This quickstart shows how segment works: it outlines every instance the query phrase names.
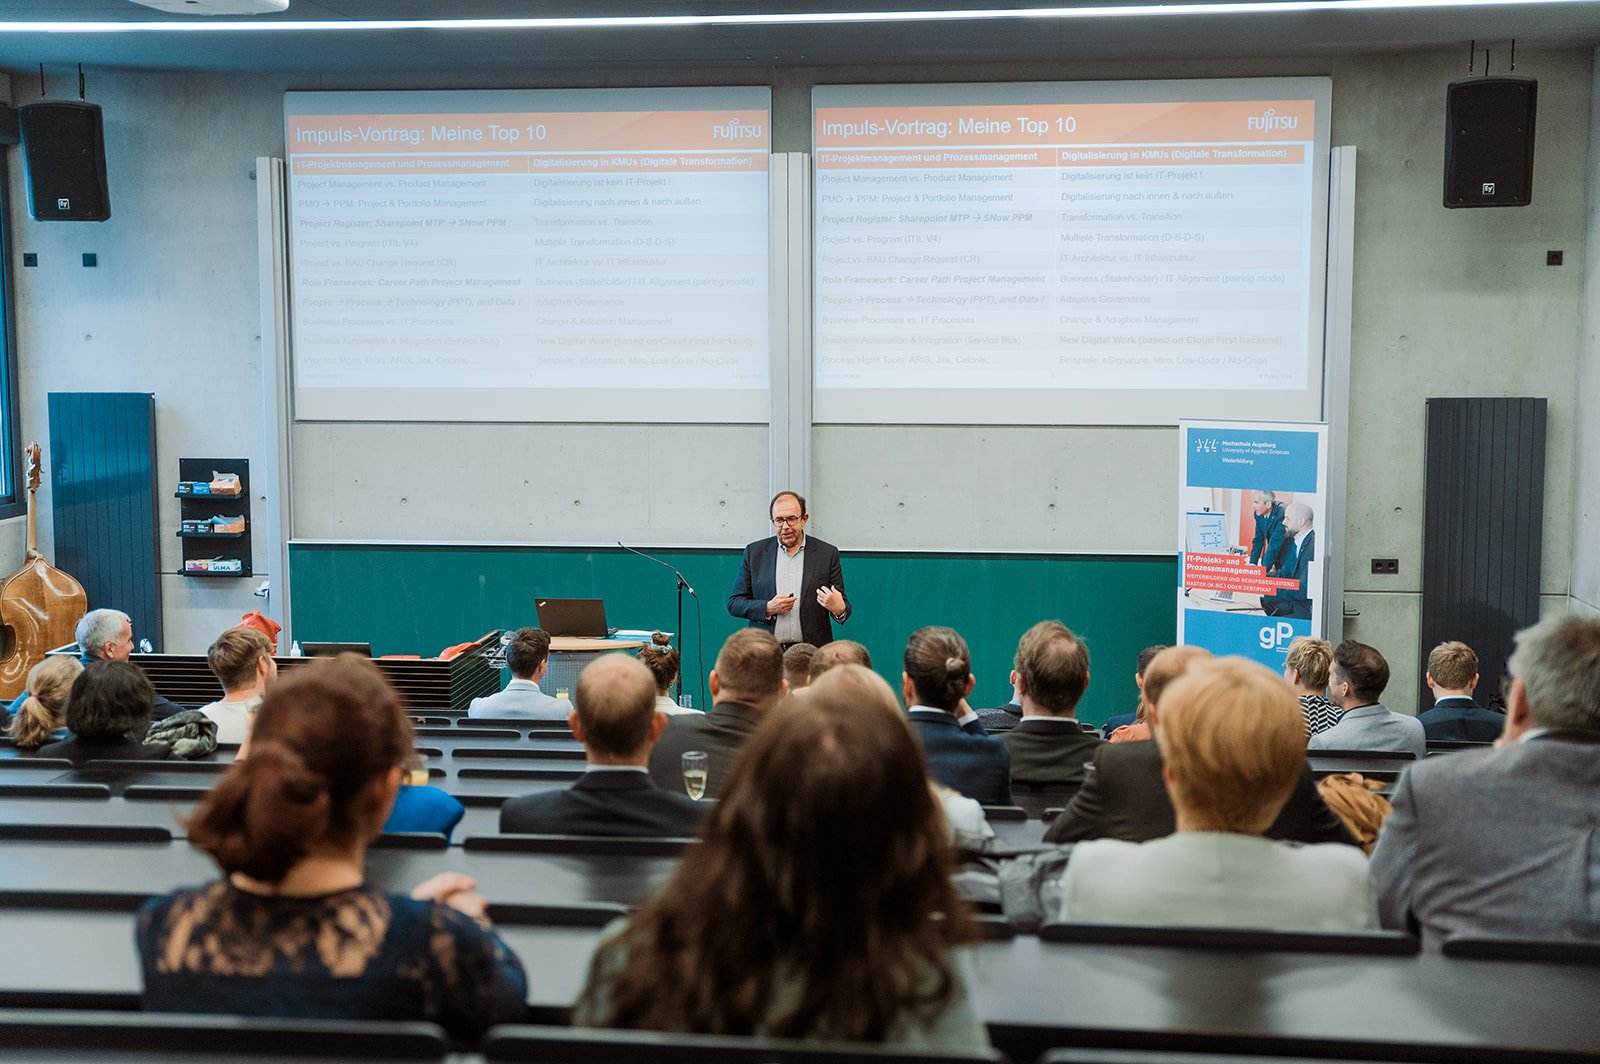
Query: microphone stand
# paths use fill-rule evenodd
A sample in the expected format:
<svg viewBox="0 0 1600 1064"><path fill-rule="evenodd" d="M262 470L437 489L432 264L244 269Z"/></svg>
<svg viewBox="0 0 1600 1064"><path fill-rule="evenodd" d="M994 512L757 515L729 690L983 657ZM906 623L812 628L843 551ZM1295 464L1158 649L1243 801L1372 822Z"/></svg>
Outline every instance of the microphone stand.
<svg viewBox="0 0 1600 1064"><path fill-rule="evenodd" d="M665 561L631 547L618 540L617 545L624 550L651 561L666 568L677 577L677 628L674 634L679 642L680 660L676 697L681 700L683 676L682 658L683 638L683 593L686 591L698 600L698 595L680 571Z"/></svg>

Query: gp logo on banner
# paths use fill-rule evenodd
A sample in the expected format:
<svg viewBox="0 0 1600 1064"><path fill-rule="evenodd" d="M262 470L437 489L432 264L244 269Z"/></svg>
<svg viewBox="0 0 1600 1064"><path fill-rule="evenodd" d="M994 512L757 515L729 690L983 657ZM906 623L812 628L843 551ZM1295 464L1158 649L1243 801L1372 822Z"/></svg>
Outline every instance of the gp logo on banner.
<svg viewBox="0 0 1600 1064"><path fill-rule="evenodd" d="M1187 421L1180 423L1180 483L1177 513L1180 558L1177 603L1179 643L1203 646L1219 655L1240 655L1281 670L1289 645L1298 637L1323 634L1325 602L1323 574L1329 561L1318 548L1328 542L1320 523L1326 513L1326 426L1297 424Z"/></svg>

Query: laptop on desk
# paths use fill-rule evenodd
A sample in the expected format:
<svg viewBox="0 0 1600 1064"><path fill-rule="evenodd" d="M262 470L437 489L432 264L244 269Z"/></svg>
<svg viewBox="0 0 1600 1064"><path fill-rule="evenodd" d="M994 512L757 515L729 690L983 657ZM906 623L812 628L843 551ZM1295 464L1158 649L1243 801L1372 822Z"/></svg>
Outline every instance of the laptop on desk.
<svg viewBox="0 0 1600 1064"><path fill-rule="evenodd" d="M577 599L537 598L535 603L537 625L552 636L595 638L606 638L611 634L606 622L603 599Z"/></svg>
<svg viewBox="0 0 1600 1064"><path fill-rule="evenodd" d="M371 644L367 642L326 642L306 641L301 644L303 654L308 657L334 657L344 653L352 653L362 657L372 658Z"/></svg>

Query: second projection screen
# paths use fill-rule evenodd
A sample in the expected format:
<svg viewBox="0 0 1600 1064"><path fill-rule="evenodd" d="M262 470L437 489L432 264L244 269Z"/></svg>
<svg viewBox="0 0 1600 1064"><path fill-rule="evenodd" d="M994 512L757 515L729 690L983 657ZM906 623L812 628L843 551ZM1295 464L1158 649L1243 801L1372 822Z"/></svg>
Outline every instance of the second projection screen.
<svg viewBox="0 0 1600 1064"><path fill-rule="evenodd" d="M815 415L817 421L1000 424L1172 424L1184 417L1314 420L1320 419L1327 196L1329 81L1311 78L1183 82L826 86L814 90Z"/></svg>

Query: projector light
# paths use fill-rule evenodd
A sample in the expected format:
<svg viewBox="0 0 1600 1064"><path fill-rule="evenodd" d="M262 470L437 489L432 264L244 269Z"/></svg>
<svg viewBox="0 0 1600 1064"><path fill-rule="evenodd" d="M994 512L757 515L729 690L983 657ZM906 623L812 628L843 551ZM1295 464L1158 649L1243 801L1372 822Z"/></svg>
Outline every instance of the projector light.
<svg viewBox="0 0 1600 1064"><path fill-rule="evenodd" d="M288 10L290 0L129 0L133 3L167 13L212 16L244 16L277 13Z"/></svg>

